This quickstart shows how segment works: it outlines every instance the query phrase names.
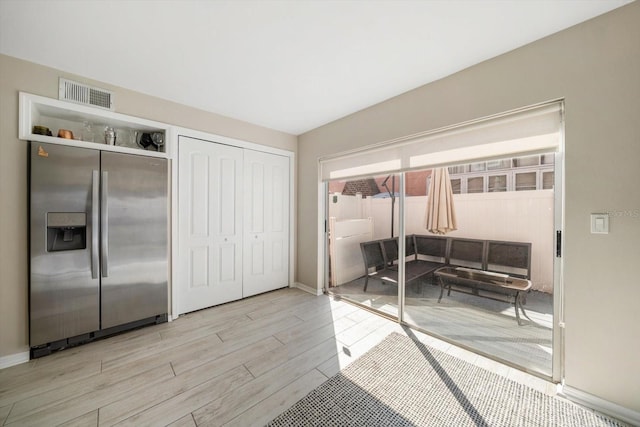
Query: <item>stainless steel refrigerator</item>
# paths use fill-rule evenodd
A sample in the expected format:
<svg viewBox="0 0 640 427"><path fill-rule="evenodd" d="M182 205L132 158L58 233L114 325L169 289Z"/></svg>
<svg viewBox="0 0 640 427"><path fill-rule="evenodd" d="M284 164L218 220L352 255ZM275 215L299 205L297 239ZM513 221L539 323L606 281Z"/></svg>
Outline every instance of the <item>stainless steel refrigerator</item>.
<svg viewBox="0 0 640 427"><path fill-rule="evenodd" d="M167 160L158 158L58 145L32 142L30 162L30 342L32 357L38 357L57 349L144 324L165 321L168 308L168 237Z"/></svg>

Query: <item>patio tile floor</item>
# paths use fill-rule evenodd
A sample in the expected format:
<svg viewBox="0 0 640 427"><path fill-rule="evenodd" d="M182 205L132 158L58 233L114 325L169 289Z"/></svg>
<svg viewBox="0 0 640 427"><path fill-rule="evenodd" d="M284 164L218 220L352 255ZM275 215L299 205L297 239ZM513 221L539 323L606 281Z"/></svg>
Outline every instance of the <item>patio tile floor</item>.
<svg viewBox="0 0 640 427"><path fill-rule="evenodd" d="M437 301L441 290L430 277L424 281L411 283L406 287L405 313L404 320L408 324L478 352L520 367L526 371L550 378L552 374L552 348L553 296L542 292L533 291L528 294L525 309L531 320L522 317L522 327L517 324L513 305L507 302L502 302L454 291L448 297L445 293L440 304ZM363 291L364 277L330 289L333 294L393 316L397 316L397 286L389 284L383 284L378 280L370 279L367 292Z"/></svg>

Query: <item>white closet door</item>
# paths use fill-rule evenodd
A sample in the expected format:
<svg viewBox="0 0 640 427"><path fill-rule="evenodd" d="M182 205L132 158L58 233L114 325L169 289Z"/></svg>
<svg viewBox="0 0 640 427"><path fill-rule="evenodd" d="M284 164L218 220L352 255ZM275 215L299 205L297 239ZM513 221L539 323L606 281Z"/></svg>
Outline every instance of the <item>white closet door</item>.
<svg viewBox="0 0 640 427"><path fill-rule="evenodd" d="M244 151L244 235L243 296L245 297L288 286L289 254L289 163L288 157L248 150Z"/></svg>
<svg viewBox="0 0 640 427"><path fill-rule="evenodd" d="M242 298L242 185L243 149L185 137L179 137L179 240L178 257L179 275L178 314L185 313Z"/></svg>

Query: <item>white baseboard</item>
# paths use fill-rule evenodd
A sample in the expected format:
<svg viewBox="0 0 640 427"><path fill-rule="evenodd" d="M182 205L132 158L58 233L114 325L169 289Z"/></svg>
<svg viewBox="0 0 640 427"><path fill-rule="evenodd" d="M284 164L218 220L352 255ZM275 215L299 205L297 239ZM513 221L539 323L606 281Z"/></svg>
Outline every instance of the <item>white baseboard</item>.
<svg viewBox="0 0 640 427"><path fill-rule="evenodd" d="M574 388L566 385L563 385L560 393L559 394L574 402L592 409L603 414L608 415L632 425L640 425L640 412L635 411Z"/></svg>
<svg viewBox="0 0 640 427"><path fill-rule="evenodd" d="M6 356L0 357L0 369L7 368L19 364L28 362L30 359L30 354L27 350L27 352L18 353Z"/></svg>
<svg viewBox="0 0 640 427"><path fill-rule="evenodd" d="M323 293L321 289L313 288L307 285L303 284L299 282L294 282L292 286L301 290L317 296L322 295Z"/></svg>

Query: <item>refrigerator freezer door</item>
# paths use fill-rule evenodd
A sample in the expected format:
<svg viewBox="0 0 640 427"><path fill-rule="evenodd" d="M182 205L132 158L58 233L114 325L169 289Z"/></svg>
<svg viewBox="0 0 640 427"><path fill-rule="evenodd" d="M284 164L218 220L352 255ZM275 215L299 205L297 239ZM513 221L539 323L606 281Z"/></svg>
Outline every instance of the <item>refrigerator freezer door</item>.
<svg viewBox="0 0 640 427"><path fill-rule="evenodd" d="M101 263L101 308L103 329L167 313L168 309L168 211L167 192L167 160L112 152L103 152L101 157L102 175L101 198L102 202Z"/></svg>
<svg viewBox="0 0 640 427"><path fill-rule="evenodd" d="M97 150L84 149L41 143L32 143L30 163L30 257L30 346L36 346L98 330L99 326L99 279L97 270L92 272L92 260L98 256L97 237L97 209L98 173L100 165L100 154Z"/></svg>

